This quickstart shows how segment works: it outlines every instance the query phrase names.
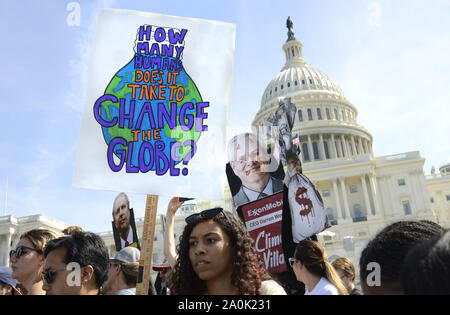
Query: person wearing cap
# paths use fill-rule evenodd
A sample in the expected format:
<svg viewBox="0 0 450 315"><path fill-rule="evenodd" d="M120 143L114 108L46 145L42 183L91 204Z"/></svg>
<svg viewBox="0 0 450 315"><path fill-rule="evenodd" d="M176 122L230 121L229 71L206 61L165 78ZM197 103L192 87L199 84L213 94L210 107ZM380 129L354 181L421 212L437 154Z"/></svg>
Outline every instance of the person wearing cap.
<svg viewBox="0 0 450 315"><path fill-rule="evenodd" d="M132 247L125 247L116 254L113 259L110 259L110 266L107 280L103 285L103 295L136 295L136 286L139 270L139 265L140 253L139 249Z"/></svg>
<svg viewBox="0 0 450 315"><path fill-rule="evenodd" d="M13 295L18 294L16 290L15 291L16 282L12 277L11 273L12 273L10 269L6 267L2 266L0 266L0 295Z"/></svg>

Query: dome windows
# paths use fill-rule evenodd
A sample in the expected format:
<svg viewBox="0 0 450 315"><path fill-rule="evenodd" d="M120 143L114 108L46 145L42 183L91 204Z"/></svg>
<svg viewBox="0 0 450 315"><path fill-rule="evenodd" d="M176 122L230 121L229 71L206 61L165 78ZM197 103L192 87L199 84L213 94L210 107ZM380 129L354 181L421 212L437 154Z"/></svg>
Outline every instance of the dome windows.
<svg viewBox="0 0 450 315"><path fill-rule="evenodd" d="M334 116L335 120L338 120L338 114L337 109L334 109Z"/></svg>
<svg viewBox="0 0 450 315"><path fill-rule="evenodd" d="M288 82L287 85L288 89L290 86L290 82Z"/></svg>
<svg viewBox="0 0 450 315"><path fill-rule="evenodd" d="M303 120L302 110L298 110L298 114L299 120L301 123Z"/></svg>
<svg viewBox="0 0 450 315"><path fill-rule="evenodd" d="M313 142L312 144L313 146L313 150L314 160L319 160L319 151L317 142Z"/></svg>
<svg viewBox="0 0 450 315"><path fill-rule="evenodd" d="M313 120L312 113L311 109L309 109L307 110L308 118L311 122Z"/></svg>
<svg viewBox="0 0 450 315"><path fill-rule="evenodd" d="M284 87L282 83L281 88L281 90L283 90L283 86Z"/></svg>
<svg viewBox="0 0 450 315"><path fill-rule="evenodd" d="M322 120L322 118L321 109L319 108L317 108L317 114L318 120Z"/></svg>
<svg viewBox="0 0 450 315"><path fill-rule="evenodd" d="M309 161L310 159L309 154L308 147L306 143L303 143L302 148L303 153L304 161Z"/></svg>
<svg viewBox="0 0 450 315"><path fill-rule="evenodd" d="M275 92L277 92L277 87L275 87Z"/></svg>
<svg viewBox="0 0 450 315"><path fill-rule="evenodd" d="M327 120L331 120L331 118L329 108L326 108L326 114Z"/></svg>
<svg viewBox="0 0 450 315"><path fill-rule="evenodd" d="M325 140L324 145L325 157L326 159L330 159L329 151L327 142Z"/></svg>
<svg viewBox="0 0 450 315"><path fill-rule="evenodd" d="M305 85L305 80L302 80L302 84Z"/></svg>
<svg viewBox="0 0 450 315"><path fill-rule="evenodd" d="M299 85L298 84L298 81L295 81L295 86Z"/></svg>

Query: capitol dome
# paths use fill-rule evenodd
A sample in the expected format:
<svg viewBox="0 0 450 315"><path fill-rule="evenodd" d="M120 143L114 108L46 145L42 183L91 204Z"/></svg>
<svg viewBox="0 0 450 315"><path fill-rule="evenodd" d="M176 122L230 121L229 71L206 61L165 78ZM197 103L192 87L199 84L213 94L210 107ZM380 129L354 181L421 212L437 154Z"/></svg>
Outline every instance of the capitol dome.
<svg viewBox="0 0 450 315"><path fill-rule="evenodd" d="M335 81L323 72L314 68L303 60L302 51L303 44L299 41L290 40L283 47L286 54L286 63L279 74L276 75L271 81L265 90L262 101L263 104L272 99L276 99L292 92L318 90L322 90L342 96L342 91Z"/></svg>
<svg viewBox="0 0 450 315"><path fill-rule="evenodd" d="M358 110L343 94L337 83L322 71L314 68L305 61L302 53L303 43L294 37L291 23L288 33L288 39L282 48L285 54L286 62L279 73L272 79L265 90L261 100L261 106L252 123L252 127L265 126L270 113L274 113L278 107L281 99L290 98L297 109L292 135L299 134L302 160L306 169L320 168L325 160L328 166L331 162L344 163L356 160L367 160L373 158L372 145L372 136L365 128L357 123Z"/></svg>

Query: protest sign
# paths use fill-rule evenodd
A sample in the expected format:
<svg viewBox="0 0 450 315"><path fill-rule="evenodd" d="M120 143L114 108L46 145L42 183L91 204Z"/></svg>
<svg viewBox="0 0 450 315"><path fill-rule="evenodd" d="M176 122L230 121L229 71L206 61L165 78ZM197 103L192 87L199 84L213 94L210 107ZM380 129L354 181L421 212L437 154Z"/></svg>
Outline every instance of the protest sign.
<svg viewBox="0 0 450 315"><path fill-rule="evenodd" d="M282 245L282 224L283 198L284 192L279 193L263 198L248 204L244 205L238 210L243 216L247 229L252 237L255 241L255 248L261 256L265 264L266 269L271 273L277 273L286 271L286 265Z"/></svg>
<svg viewBox="0 0 450 315"><path fill-rule="evenodd" d="M137 232L133 208L130 208L130 202L128 196L122 192L115 198L113 206L112 217L113 217L112 226L113 235L116 249L117 252L126 247L129 246L141 249Z"/></svg>
<svg viewBox="0 0 450 315"><path fill-rule="evenodd" d="M235 26L227 23L124 10L104 9L99 16L91 63L73 182L78 187L170 196L179 195L213 199L220 199L223 191L223 166L225 159L225 134L227 113L231 97L231 87L234 51Z"/></svg>

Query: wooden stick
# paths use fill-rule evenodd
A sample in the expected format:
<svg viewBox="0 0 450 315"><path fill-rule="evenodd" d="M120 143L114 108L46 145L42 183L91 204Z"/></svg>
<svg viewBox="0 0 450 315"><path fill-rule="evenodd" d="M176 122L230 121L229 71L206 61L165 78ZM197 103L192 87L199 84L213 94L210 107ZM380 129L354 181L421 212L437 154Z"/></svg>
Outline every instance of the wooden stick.
<svg viewBox="0 0 450 315"><path fill-rule="evenodd" d="M139 264L139 275L137 284L136 289L136 295L148 295L151 280L150 276L152 268L152 264L153 244L155 232L156 218L158 202L158 195L147 195L145 217L144 221L143 234L141 246L141 252Z"/></svg>

